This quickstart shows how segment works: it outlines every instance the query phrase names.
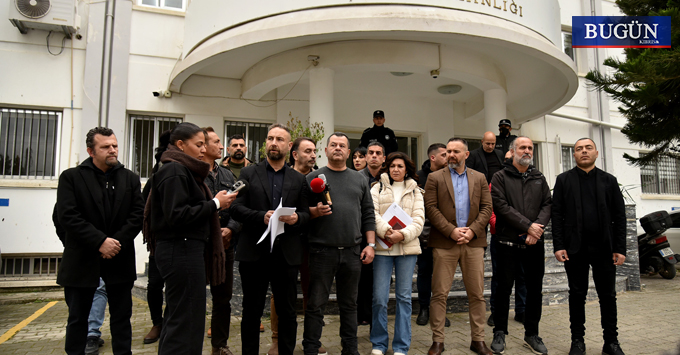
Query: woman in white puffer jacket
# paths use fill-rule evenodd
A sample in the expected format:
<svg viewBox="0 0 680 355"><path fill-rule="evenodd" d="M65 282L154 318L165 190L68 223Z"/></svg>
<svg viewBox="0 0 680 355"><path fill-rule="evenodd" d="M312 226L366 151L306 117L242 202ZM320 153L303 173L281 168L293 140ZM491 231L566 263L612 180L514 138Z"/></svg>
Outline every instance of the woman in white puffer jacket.
<svg viewBox="0 0 680 355"><path fill-rule="evenodd" d="M411 295L413 275L418 255L421 251L418 237L422 231L425 215L422 190L417 186L417 176L414 164L407 155L401 152L394 152L389 155L380 176L380 181L373 185L371 191L375 210L376 224L376 236L380 238L376 244L376 253L373 263L373 283L372 328L370 336L372 344L372 355L383 355L387 351L389 338L387 327L387 305L389 300L390 282L393 268L395 272L396 315L394 335L392 346L395 355L407 354L410 347L411 337ZM414 221L403 229L394 229L381 217L395 201Z"/></svg>

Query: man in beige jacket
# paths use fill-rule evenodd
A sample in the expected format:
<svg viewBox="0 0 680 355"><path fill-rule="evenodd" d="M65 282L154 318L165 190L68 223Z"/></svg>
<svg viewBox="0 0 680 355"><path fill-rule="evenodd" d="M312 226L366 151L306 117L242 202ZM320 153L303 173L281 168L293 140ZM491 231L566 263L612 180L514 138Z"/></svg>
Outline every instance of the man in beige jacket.
<svg viewBox="0 0 680 355"><path fill-rule="evenodd" d="M451 138L447 145L447 155L448 167L430 174L426 183L424 199L427 217L431 220L432 228L428 246L433 248L433 261L432 297L430 307L430 323L433 333L433 343L427 355L440 355L444 350L444 328L447 299L454 277L457 265L460 264L469 303L469 312L472 341L469 349L479 354L489 355L493 354L484 342L485 335L484 326L486 307L484 296L484 249L487 245L486 236L486 227L492 214L492 200L484 174L466 167L465 160L469 155L466 140L459 138Z"/></svg>

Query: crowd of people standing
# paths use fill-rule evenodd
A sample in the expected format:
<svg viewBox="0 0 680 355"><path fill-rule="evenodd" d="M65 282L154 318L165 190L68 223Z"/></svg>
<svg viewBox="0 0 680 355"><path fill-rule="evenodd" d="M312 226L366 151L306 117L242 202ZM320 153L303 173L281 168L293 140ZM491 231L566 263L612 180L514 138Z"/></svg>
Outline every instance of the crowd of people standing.
<svg viewBox="0 0 680 355"><path fill-rule="evenodd" d="M316 142L303 136L293 140L287 126L276 123L268 128L264 160L255 164L246 159L245 139L237 134L227 141L228 158L221 160L224 147L214 129L183 122L161 136L153 172L142 193L139 177L117 161L118 147L114 131L100 126L89 131L86 138L89 159L61 174L53 219L65 249L57 280L64 288L69 311L65 349L67 354L93 353L101 343L87 328L98 290L108 293L114 354L131 354L131 289L135 278L133 238L142 230L149 250L149 304L153 325L144 343L159 342L158 354L201 354L205 331L206 287L209 283L214 305L209 331L213 355L230 355L229 338L234 261L238 261L242 288L241 353L259 355L261 320L269 287L272 291L273 343L268 355L292 355L296 346L296 307L299 272L304 300L303 350L305 355L327 354L321 341L324 311L334 286L340 315L340 336L343 355L358 355L357 328L369 324L373 355L385 355L391 345L394 355L407 355L411 348L412 280L417 264L419 313L415 324L431 326L433 341L427 355L441 355L445 348L446 307L456 269L460 267L469 303L470 350L479 354L502 354L505 350L510 297L515 286L515 319L525 324L524 344L533 354L549 353L539 334L545 254L543 235L548 222L552 220L555 258L564 263L568 278L572 345L569 354L585 354L585 301L591 265L601 308L605 355L623 355L617 335L615 268L625 262L625 221L623 199L615 177L595 167L598 152L594 141L586 137L575 142L576 167L558 176L553 193L544 176L533 164L533 141L528 137L510 135L511 123L506 118L499 123L501 136L486 131L479 149L469 152L466 139L455 137L427 148L428 158L419 172L410 156L399 151L393 131L385 127L384 111L374 112L374 126L366 130L348 168L350 138L343 132L332 132L325 141L326 167L316 168ZM485 343L484 255L488 247L492 257L491 316L485 321L494 327L491 345ZM391 335L387 315L392 281L395 289L396 315ZM487 229L490 225L491 243L487 245ZM166 307L161 314L164 286ZM248 187L237 192L239 183Z"/></svg>

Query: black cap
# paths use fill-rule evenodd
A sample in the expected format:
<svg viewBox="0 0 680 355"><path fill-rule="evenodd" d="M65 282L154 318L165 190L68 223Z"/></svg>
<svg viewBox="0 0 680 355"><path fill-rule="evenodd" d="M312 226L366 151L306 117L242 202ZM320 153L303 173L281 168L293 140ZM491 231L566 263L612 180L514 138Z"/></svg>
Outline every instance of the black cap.
<svg viewBox="0 0 680 355"><path fill-rule="evenodd" d="M385 116L383 111L381 110L376 110L375 112L374 110L373 117L382 117L384 118Z"/></svg>
<svg viewBox="0 0 680 355"><path fill-rule="evenodd" d="M511 121L508 119L503 119L501 120L500 120L498 125L499 127L503 125L507 125L511 127Z"/></svg>

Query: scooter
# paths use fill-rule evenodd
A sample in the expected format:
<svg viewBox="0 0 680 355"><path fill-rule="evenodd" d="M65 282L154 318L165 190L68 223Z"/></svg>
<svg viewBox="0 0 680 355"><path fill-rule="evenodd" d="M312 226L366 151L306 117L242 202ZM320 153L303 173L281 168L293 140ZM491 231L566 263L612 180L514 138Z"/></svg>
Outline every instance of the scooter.
<svg viewBox="0 0 680 355"><path fill-rule="evenodd" d="M670 245L664 233L673 226L673 222L667 211L658 211L646 215L640 218L640 223L646 233L642 234L638 236L638 243L640 266L640 273L650 275L658 274L667 279L673 279L676 275L676 269L675 264L677 264L679 255L677 255L671 250Z"/></svg>

